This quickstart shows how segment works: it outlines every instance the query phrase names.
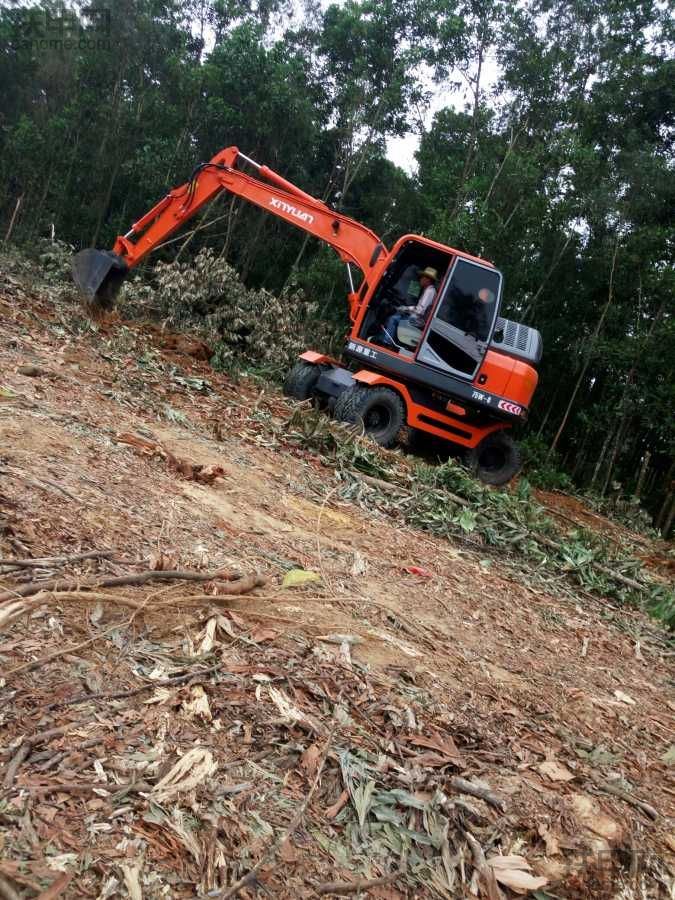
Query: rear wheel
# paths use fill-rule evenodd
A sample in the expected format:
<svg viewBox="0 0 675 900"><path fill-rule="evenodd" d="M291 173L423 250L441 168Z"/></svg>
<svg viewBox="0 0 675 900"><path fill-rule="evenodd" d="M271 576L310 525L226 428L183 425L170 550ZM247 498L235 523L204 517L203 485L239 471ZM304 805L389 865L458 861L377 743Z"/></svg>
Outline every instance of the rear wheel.
<svg viewBox="0 0 675 900"><path fill-rule="evenodd" d="M522 464L520 450L510 434L502 430L490 433L474 448L469 449L466 455L466 462L470 469L483 483L498 486L507 483L520 471Z"/></svg>
<svg viewBox="0 0 675 900"><path fill-rule="evenodd" d="M386 447L392 446L406 420L405 406L399 395L392 389L382 386L368 387L357 385L346 390L339 396L335 404L334 415L337 420L353 424L361 425L366 433L381 446Z"/></svg>
<svg viewBox="0 0 675 900"><path fill-rule="evenodd" d="M320 374L320 370L318 366L299 360L293 367L289 373L283 385L283 392L287 396L300 401L306 400L312 397Z"/></svg>

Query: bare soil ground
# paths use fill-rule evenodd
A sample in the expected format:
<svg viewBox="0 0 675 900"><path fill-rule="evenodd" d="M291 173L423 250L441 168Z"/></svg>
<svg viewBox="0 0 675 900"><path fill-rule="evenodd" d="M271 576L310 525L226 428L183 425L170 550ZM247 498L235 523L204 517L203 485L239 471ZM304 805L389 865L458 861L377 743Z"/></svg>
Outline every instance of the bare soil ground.
<svg viewBox="0 0 675 900"><path fill-rule="evenodd" d="M290 407L273 389L220 376L199 359L199 343L143 324L117 321L94 328L15 277L0 274L0 574L0 646L1 690L0 897L217 897L248 874L240 896L309 897L361 890L372 897L511 897L517 892L543 897L673 897L675 881L672 758L674 712L672 652L659 629L639 612L617 609L553 581L545 587L471 549L412 530L369 507L367 484L346 499L339 473L283 438ZM150 571L219 572L208 582L160 581L76 591L64 582ZM226 577L264 576L266 584L238 597L219 593ZM7 560L66 556L93 550L112 551L104 558L16 566ZM70 590L15 598L31 584L56 579ZM283 588L289 570L315 571L319 580Z"/></svg>

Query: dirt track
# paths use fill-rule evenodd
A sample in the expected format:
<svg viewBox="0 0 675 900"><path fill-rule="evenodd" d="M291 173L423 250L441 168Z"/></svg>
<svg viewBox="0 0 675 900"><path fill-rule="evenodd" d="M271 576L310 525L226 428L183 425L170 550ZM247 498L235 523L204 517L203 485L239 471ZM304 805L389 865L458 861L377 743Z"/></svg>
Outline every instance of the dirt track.
<svg viewBox="0 0 675 900"><path fill-rule="evenodd" d="M0 288L2 323L0 425L0 546L2 558L58 556L95 548L115 550L116 561L92 561L54 570L56 575L117 574L154 567L264 574L267 586L248 596L189 602L212 588L178 583L109 591L110 604L53 598L0 633L0 664L6 677L2 714L5 775L25 736L73 721L73 733L36 744L12 774L0 806L4 830L0 873L29 898L62 876L64 896L135 896L201 896L235 880L262 856L310 790L329 732L334 728L322 778L300 826L257 877L275 897L314 896L320 882L376 877L405 863L372 817L358 830L342 752L371 754L376 794L403 787L423 805L440 788L448 798L445 843L426 866L370 891L373 897L462 896L473 886L484 896L510 895L509 881L480 877L463 836L470 829L489 856L521 855L556 897L668 896L675 874L672 770L662 761L674 738L673 668L653 625L639 614L532 585L477 551L410 530L369 508L367 487L351 502L341 499L336 473L315 456L285 443L279 425L290 412L284 400L252 383L234 384L179 349L156 329L117 322L93 333L12 282ZM188 748L208 750L218 769L173 802L150 804L153 787ZM120 700L96 696L132 689L191 670L200 647L220 673ZM208 485L175 470L166 456L120 440L120 434L137 435L181 460L223 471ZM454 807L453 775L488 784L503 808L466 796ZM301 588L281 589L283 575L292 568L316 571L322 578ZM4 571L4 590L34 576L31 570ZM137 780L146 786L119 798L109 785ZM148 604L132 620L115 595ZM30 671L11 671L59 650L63 655ZM414 804L406 812L409 831L422 830ZM45 710L86 692L93 696L72 706ZM404 572L412 565L429 571L429 578ZM330 711L344 703L348 722ZM289 713L272 686L293 702Z"/></svg>

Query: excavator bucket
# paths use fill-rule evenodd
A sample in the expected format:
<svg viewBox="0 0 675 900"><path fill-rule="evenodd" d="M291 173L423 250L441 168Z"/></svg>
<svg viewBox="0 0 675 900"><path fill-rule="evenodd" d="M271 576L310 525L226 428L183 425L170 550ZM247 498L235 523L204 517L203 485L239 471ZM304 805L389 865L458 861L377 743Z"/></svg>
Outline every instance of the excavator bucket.
<svg viewBox="0 0 675 900"><path fill-rule="evenodd" d="M127 265L121 257L110 251L102 251L94 249L87 249L78 253L73 257L71 268L74 281L90 306L101 311L108 311L113 309L116 296L129 270Z"/></svg>

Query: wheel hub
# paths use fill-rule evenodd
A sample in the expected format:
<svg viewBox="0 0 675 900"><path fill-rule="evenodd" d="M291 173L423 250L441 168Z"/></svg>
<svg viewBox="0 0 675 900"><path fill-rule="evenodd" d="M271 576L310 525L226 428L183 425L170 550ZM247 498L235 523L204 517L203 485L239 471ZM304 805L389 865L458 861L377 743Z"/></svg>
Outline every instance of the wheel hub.
<svg viewBox="0 0 675 900"><path fill-rule="evenodd" d="M389 424L390 420L390 416L387 410L377 405L368 411L364 419L364 426L367 431L377 431L385 429Z"/></svg>
<svg viewBox="0 0 675 900"><path fill-rule="evenodd" d="M479 462L481 468L491 471L495 471L501 468L506 463L506 457L503 451L497 447L486 447L480 455Z"/></svg>

